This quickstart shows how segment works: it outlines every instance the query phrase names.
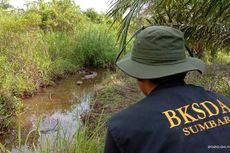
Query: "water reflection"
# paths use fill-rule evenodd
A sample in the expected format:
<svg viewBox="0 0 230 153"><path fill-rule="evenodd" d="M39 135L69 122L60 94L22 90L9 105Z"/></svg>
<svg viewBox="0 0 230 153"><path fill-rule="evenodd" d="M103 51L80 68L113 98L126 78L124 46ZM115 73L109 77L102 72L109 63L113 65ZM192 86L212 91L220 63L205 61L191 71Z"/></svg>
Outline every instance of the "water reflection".
<svg viewBox="0 0 230 153"><path fill-rule="evenodd" d="M45 148L49 144L51 146L48 148L53 148L55 141L56 143L57 136L58 134L58 138L63 139L67 139L71 140L69 142L74 139L74 136L79 126L81 126L80 117L81 114L89 109L90 105L90 95L86 95L86 96L81 97L81 103L78 105L73 105L71 110L66 112L62 112L58 111L51 115L52 116L47 116L43 118L41 123L39 127L40 127L40 130L42 139L45 138L42 142L40 142L40 138L38 139L40 144ZM47 139L50 143L47 143ZM33 126L37 127L36 125Z"/></svg>

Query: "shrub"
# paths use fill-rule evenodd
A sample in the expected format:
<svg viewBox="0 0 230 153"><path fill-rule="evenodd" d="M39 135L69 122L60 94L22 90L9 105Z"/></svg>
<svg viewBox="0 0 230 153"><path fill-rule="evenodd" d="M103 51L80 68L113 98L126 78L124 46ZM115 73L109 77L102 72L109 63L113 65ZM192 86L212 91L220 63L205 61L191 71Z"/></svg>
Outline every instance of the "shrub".
<svg viewBox="0 0 230 153"><path fill-rule="evenodd" d="M112 63L115 57L117 49L115 32L107 26L103 24L97 25L99 24L88 24L90 25L86 25L79 30L77 35L78 35L76 47L75 51L77 55L79 51L83 53L84 63L85 66L105 67L109 64Z"/></svg>

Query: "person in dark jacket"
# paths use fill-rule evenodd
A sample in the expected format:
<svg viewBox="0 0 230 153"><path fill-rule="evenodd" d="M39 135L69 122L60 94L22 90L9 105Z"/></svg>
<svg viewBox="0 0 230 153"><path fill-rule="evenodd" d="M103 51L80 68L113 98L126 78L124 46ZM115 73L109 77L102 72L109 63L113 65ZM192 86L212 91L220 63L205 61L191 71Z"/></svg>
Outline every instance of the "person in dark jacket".
<svg viewBox="0 0 230 153"><path fill-rule="evenodd" d="M161 26L151 26L144 29L137 34L131 54L127 54L124 58L117 62L117 66L125 73L132 77L136 78L139 87L146 97L135 104L116 114L108 120L107 125L108 129L104 153L230 153L230 100L223 96L206 90L202 87L187 84L183 81L188 71L197 71L201 73L204 71L205 65L201 60L191 57L187 57L185 50L185 44L184 37L182 32L171 27Z"/></svg>

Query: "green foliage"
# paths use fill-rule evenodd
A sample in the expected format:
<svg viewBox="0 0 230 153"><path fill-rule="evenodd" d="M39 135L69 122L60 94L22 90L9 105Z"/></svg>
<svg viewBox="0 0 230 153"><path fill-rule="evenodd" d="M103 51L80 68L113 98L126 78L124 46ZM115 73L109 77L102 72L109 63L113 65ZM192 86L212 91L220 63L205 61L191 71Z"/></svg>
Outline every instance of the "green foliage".
<svg viewBox="0 0 230 153"><path fill-rule="evenodd" d="M0 0L0 8L2 9L6 9L11 8L13 7L9 4L9 0Z"/></svg>
<svg viewBox="0 0 230 153"><path fill-rule="evenodd" d="M42 35L36 32L30 32L32 33L25 32L21 33L17 33L11 32L13 33L9 33L10 37L0 38L3 42L0 51L3 57L2 59L4 63L2 66L6 68L0 70L4 76L5 80L1 84L3 90L15 93L21 94L25 91L31 91L35 90L38 85L42 82L44 78L49 76L43 76L44 67L46 67L49 62L46 52L46 43L41 40ZM7 42L12 42L8 44ZM6 42L5 46L4 42Z"/></svg>
<svg viewBox="0 0 230 153"><path fill-rule="evenodd" d="M230 51L229 53L219 52L218 51L216 61L213 62L220 63L224 63L225 62L230 63Z"/></svg>
<svg viewBox="0 0 230 153"><path fill-rule="evenodd" d="M104 15L102 14L97 13L95 10L96 9L91 8L89 9L88 9L84 12L83 12L92 22L96 23L100 24L98 23L103 23L104 19Z"/></svg>
<svg viewBox="0 0 230 153"><path fill-rule="evenodd" d="M77 43L77 51L79 51L83 53L84 63L85 66L104 67L105 67L113 61L115 57L117 48L116 47L116 37L115 32L110 29L104 24L96 25L98 24L89 24L88 27L81 28L83 29L79 31Z"/></svg>
<svg viewBox="0 0 230 153"><path fill-rule="evenodd" d="M41 23L39 25L42 30L47 31L68 31L73 30L73 29L78 22L81 22L83 16L81 15L80 8L75 6L74 1L70 0L54 0L50 2L46 2L43 0L39 1L30 3L29 7L29 11L26 12L29 14L33 13L39 15L41 19Z"/></svg>
<svg viewBox="0 0 230 153"><path fill-rule="evenodd" d="M66 73L67 72L74 72L74 70L76 70L78 66L81 66L80 59L78 58L74 59L73 57L74 55L74 51L76 47L76 36L71 33L56 32L54 33L49 33L45 34L43 38L46 43L47 41L48 46L49 46L48 50L48 54L50 61L49 67L44 69L48 71L52 78L58 75L62 75Z"/></svg>

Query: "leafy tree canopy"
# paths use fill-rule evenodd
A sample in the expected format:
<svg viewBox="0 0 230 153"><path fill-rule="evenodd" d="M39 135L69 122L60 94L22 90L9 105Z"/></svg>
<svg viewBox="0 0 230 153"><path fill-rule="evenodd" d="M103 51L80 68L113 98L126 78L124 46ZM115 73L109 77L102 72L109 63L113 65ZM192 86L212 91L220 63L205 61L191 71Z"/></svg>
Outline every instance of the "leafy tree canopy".
<svg viewBox="0 0 230 153"><path fill-rule="evenodd" d="M166 25L175 27L183 31L188 44L192 47L193 52L198 54L202 56L205 50L210 51L210 54L214 57L218 50L222 50L226 52L230 50L230 0L178 0L180 1L171 0L111 0L111 6L108 15L114 17L115 20L119 20L122 15L126 14L121 21L119 33L120 42L121 46L124 46L129 29L131 21L135 18L140 18L145 19L144 25Z"/></svg>

